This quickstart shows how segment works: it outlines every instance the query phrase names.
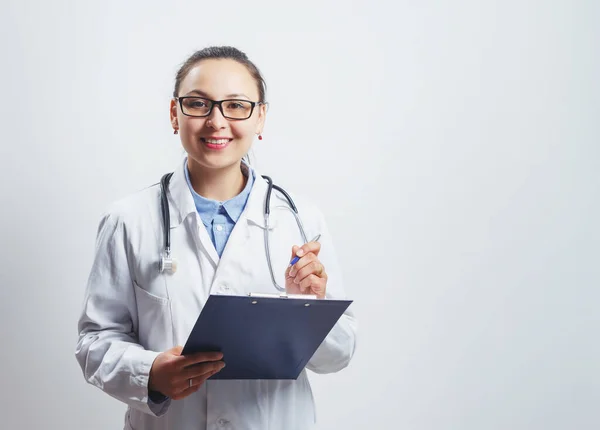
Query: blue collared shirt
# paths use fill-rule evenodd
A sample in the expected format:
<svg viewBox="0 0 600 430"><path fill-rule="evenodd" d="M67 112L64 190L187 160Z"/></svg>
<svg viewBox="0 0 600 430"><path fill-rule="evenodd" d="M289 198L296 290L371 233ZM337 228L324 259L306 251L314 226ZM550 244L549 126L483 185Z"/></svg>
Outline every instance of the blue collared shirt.
<svg viewBox="0 0 600 430"><path fill-rule="evenodd" d="M255 172L244 161L242 170L247 176L246 184L241 193L229 200L222 202L206 198L196 193L191 184L187 163L185 165L185 175L188 186L193 197L196 208L214 246L220 258L221 257L228 239L236 223L240 217L245 207L254 182Z"/></svg>

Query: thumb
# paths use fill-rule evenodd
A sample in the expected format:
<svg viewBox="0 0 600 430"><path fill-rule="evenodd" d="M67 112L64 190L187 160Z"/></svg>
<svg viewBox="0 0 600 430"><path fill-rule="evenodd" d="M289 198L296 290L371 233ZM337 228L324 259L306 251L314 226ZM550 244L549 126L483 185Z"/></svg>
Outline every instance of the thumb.
<svg viewBox="0 0 600 430"><path fill-rule="evenodd" d="M297 252L300 248L300 246L294 245L292 248L292 254L290 260L290 261L295 257Z"/></svg>
<svg viewBox="0 0 600 430"><path fill-rule="evenodd" d="M296 257L296 253L300 247L296 245L295 244L292 248L292 253L289 262L290 262ZM289 263L285 271L285 277L287 278L289 277L289 273L291 270L293 266L290 266Z"/></svg>
<svg viewBox="0 0 600 430"><path fill-rule="evenodd" d="M177 356L180 356L183 350L183 347L179 345L180 346L175 346L175 347L167 351L170 353Z"/></svg>

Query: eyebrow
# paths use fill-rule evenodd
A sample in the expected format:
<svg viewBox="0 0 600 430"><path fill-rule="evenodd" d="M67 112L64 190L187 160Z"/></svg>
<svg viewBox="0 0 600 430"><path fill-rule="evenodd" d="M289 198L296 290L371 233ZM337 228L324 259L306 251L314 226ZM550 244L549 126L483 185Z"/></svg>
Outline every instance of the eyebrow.
<svg viewBox="0 0 600 430"><path fill-rule="evenodd" d="M197 94L202 97L209 98L208 94L200 90L195 89L187 93L187 95L196 94ZM246 95L242 93L233 93L225 96L225 98L236 98L241 97L245 98L249 100L250 98Z"/></svg>

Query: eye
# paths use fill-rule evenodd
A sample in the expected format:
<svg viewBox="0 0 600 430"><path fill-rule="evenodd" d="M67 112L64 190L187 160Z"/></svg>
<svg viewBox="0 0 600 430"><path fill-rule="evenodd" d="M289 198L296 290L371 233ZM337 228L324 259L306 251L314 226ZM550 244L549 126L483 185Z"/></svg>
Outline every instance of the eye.
<svg viewBox="0 0 600 430"><path fill-rule="evenodd" d="M195 99L189 99L191 100L187 100L187 106L191 108L203 108L207 106L207 105L204 101Z"/></svg>
<svg viewBox="0 0 600 430"><path fill-rule="evenodd" d="M235 101L231 101L227 103L227 109L243 109L245 108L245 104L241 102Z"/></svg>

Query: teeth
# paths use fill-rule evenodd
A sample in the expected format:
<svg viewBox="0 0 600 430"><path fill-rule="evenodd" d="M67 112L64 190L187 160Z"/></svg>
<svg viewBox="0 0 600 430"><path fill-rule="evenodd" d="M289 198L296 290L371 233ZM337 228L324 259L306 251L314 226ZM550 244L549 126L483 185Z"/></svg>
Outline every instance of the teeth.
<svg viewBox="0 0 600 430"><path fill-rule="evenodd" d="M211 139L205 139L206 142L212 144L216 144L221 145L226 143L229 142L229 139L217 139L219 140Z"/></svg>

